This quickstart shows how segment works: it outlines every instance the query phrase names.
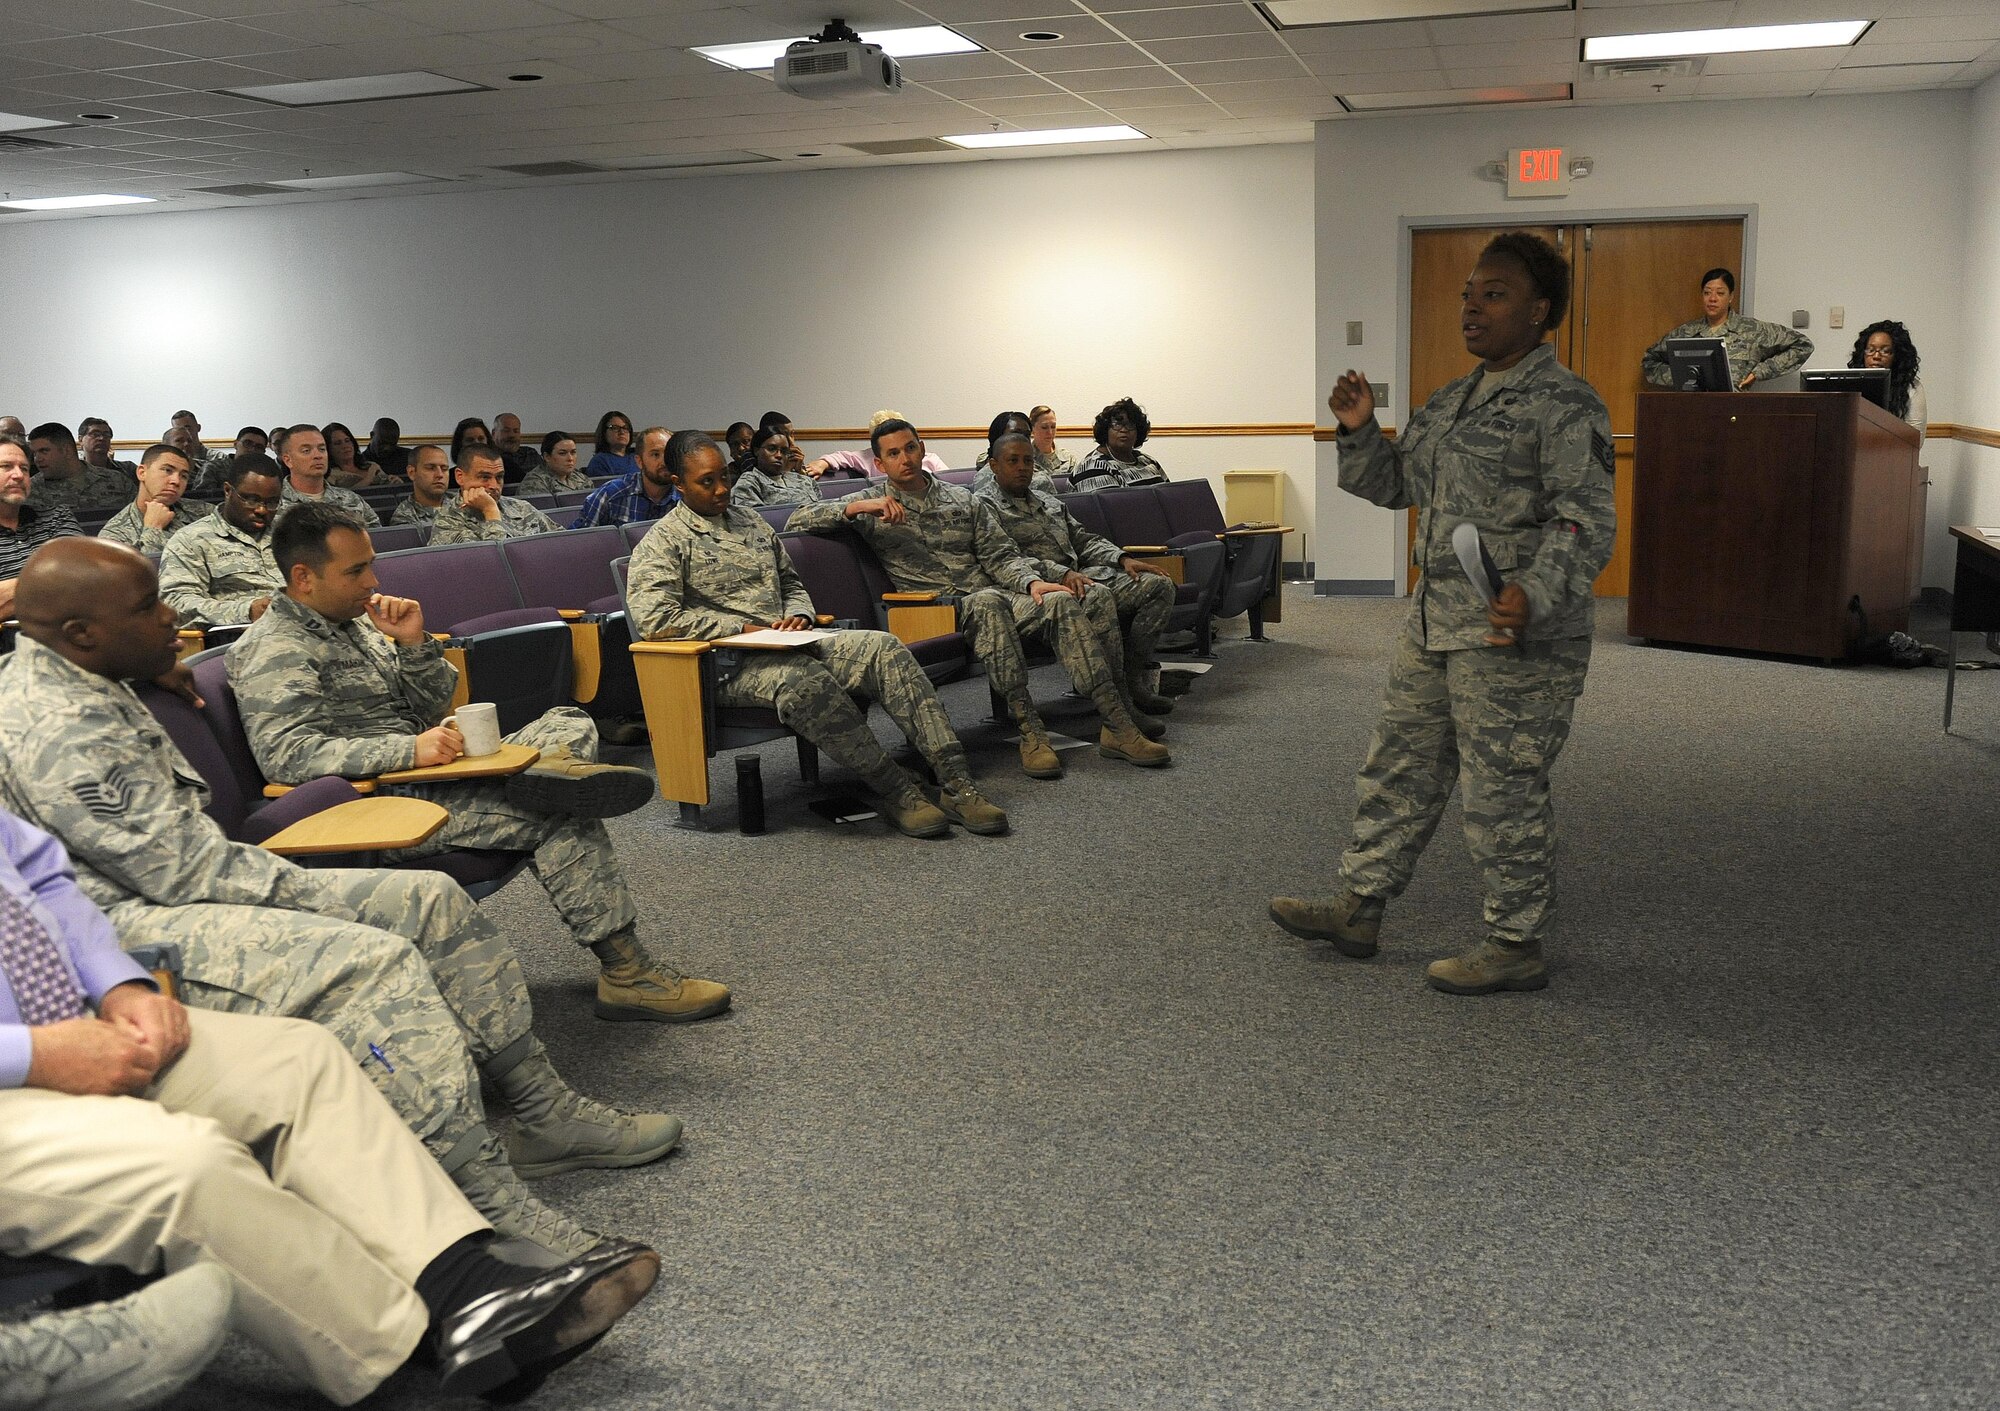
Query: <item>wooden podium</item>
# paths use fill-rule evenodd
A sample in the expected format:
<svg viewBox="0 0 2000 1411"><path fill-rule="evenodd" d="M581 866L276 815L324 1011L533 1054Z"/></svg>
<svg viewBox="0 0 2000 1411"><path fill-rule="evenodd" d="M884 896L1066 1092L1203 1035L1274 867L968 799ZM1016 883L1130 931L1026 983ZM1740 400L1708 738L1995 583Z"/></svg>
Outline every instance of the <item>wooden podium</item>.
<svg viewBox="0 0 2000 1411"><path fill-rule="evenodd" d="M1858 598L1872 635L1906 627L1921 491L1916 428L1853 393L1720 393L1649 392L1638 395L1629 633L1645 639L1832 659L1847 655L1861 625L1849 605Z"/></svg>

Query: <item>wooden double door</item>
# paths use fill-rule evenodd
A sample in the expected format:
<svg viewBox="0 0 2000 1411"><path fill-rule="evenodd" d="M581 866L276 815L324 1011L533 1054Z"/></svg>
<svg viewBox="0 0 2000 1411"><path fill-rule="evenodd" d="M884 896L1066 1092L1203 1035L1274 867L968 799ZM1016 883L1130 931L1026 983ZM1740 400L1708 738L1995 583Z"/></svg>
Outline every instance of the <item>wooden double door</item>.
<svg viewBox="0 0 2000 1411"><path fill-rule="evenodd" d="M1412 231L1409 404L1414 411L1443 385L1471 371L1478 361L1465 351L1460 326L1461 292L1481 250L1496 234L1522 229L1550 241L1570 259L1573 275L1571 306L1551 336L1558 359L1592 384L1608 405L1617 455L1615 492L1619 529L1613 555L1595 586L1599 596L1627 597L1630 579L1629 524L1637 475L1634 442L1642 353L1672 327L1699 316L1699 280L1704 271L1719 266L1741 273L1743 220L1729 219L1605 221L1566 225L1456 226ZM1408 533L1414 543L1415 512L1411 511ZM1414 588L1417 570L1411 565L1408 580Z"/></svg>

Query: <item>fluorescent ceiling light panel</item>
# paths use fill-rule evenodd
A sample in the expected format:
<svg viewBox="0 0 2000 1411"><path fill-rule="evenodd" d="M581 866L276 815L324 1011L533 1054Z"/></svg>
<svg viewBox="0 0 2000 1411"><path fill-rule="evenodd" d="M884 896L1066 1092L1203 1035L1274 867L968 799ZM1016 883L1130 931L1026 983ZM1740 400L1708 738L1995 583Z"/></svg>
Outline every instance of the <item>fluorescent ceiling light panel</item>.
<svg viewBox="0 0 2000 1411"><path fill-rule="evenodd" d="M1593 36L1584 41L1583 59L1587 62L1852 46L1871 27L1868 19L1639 34Z"/></svg>
<svg viewBox="0 0 2000 1411"><path fill-rule="evenodd" d="M1571 84L1551 83L1492 88L1375 93L1339 96L1339 101L1352 112L1400 109L1512 104L1567 100L1572 97Z"/></svg>
<svg viewBox="0 0 2000 1411"><path fill-rule="evenodd" d="M0 205L10 209L29 211L44 211L116 206L154 202L156 198L128 195L99 194L0 201Z"/></svg>
<svg viewBox="0 0 2000 1411"><path fill-rule="evenodd" d="M889 57L900 59L980 52L984 47L945 26L924 26L859 32L862 42L879 45ZM722 66L739 70L769 70L791 45L808 37L791 38L695 48L694 52Z"/></svg>
<svg viewBox="0 0 2000 1411"><path fill-rule="evenodd" d="M441 180L445 179L416 173L396 171L390 172L275 180L271 184L302 190L330 190L397 185Z"/></svg>
<svg viewBox="0 0 2000 1411"><path fill-rule="evenodd" d="M68 126L69 124L60 120L5 113L0 113L0 133L7 133Z"/></svg>
<svg viewBox="0 0 2000 1411"><path fill-rule="evenodd" d="M297 82L218 90L224 94L290 107L305 107L424 96L483 90L486 86L425 71L373 75L351 78Z"/></svg>
<svg viewBox="0 0 2000 1411"><path fill-rule="evenodd" d="M1147 140L1148 135L1128 125L1113 125L1042 130L1019 132L987 132L944 137L939 140L964 148L975 149Z"/></svg>
<svg viewBox="0 0 2000 1411"><path fill-rule="evenodd" d="M1574 9L1574 0L1263 0L1259 7L1279 29L1416 20Z"/></svg>

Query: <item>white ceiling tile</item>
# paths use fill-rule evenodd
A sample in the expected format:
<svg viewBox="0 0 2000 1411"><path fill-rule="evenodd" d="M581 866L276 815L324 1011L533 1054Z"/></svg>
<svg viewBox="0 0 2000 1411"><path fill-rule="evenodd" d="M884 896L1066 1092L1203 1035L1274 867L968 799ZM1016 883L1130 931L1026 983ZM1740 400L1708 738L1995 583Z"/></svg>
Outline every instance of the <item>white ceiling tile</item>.
<svg viewBox="0 0 2000 1411"><path fill-rule="evenodd" d="M1700 96L1760 97L1805 96L1815 92L1822 78L1822 73L1741 73L1737 74L1705 74L1697 80L1696 92Z"/></svg>
<svg viewBox="0 0 2000 1411"><path fill-rule="evenodd" d="M1571 65L1539 65L1535 66L1502 66L1470 67L1445 70L1448 85L1454 88L1488 88L1571 82L1575 75Z"/></svg>
<svg viewBox="0 0 2000 1411"><path fill-rule="evenodd" d="M1704 62L1702 75L1727 76L1813 72L1824 73L1837 66L1848 50L1821 50L1780 51L1710 56Z"/></svg>
<svg viewBox="0 0 2000 1411"><path fill-rule="evenodd" d="M1329 91L1329 86L1320 80L1306 77L1254 82L1208 84L1202 90L1205 95L1226 107L1235 102L1317 97Z"/></svg>
<svg viewBox="0 0 2000 1411"><path fill-rule="evenodd" d="M635 45L621 52L577 56L567 61L571 67L604 79L653 81L715 74L716 67L701 57L679 49L663 48L643 48Z"/></svg>
<svg viewBox="0 0 2000 1411"><path fill-rule="evenodd" d="M1156 61L1134 45L1121 43L1050 47L1043 49L1010 51L1007 58L1037 72L1051 74L1133 66L1155 66Z"/></svg>
<svg viewBox="0 0 2000 1411"><path fill-rule="evenodd" d="M1569 10L1429 21L1429 29L1434 43L1442 46L1488 43L1509 43L1541 39L1572 38L1577 34L1577 16Z"/></svg>
<svg viewBox="0 0 2000 1411"><path fill-rule="evenodd" d="M23 24L67 34L95 34L159 24L174 17L163 13L163 7L138 0L7 0L5 20L9 29L18 21Z"/></svg>
<svg viewBox="0 0 2000 1411"><path fill-rule="evenodd" d="M1094 19L1081 15L1072 15L1045 23L1016 21L992 23L954 24L952 28L987 49L1001 51L1032 50L1044 47L1040 42L1021 39L1022 33L1037 32L1061 33L1064 43L1075 44L1114 42L1120 39L1119 35Z"/></svg>
<svg viewBox="0 0 2000 1411"><path fill-rule="evenodd" d="M1143 47L1161 61L1171 64L1222 60L1289 56L1290 51L1269 33L1214 36L1202 38L1149 41Z"/></svg>
<svg viewBox="0 0 2000 1411"><path fill-rule="evenodd" d="M443 31L468 32L560 25L574 17L532 0L439 0L369 0L369 9Z"/></svg>
<svg viewBox="0 0 2000 1411"><path fill-rule="evenodd" d="M96 101L112 101L124 98L136 98L144 95L177 91L169 86L135 78L125 74L65 73L23 79L17 87L48 94L54 97Z"/></svg>
<svg viewBox="0 0 2000 1411"><path fill-rule="evenodd" d="M685 47L766 40L784 37L768 23L733 7L718 7L706 9L643 14L627 18L614 18L604 21L610 26L648 44L659 46Z"/></svg>
<svg viewBox="0 0 2000 1411"><path fill-rule="evenodd" d="M1865 65L1909 63L1970 62L1983 58L2000 46L2000 41L1971 40L1954 43L1927 43L1860 45L1836 53L1840 55L1840 67L1854 67Z"/></svg>
<svg viewBox="0 0 2000 1411"><path fill-rule="evenodd" d="M1356 75L1336 81L1328 81L1325 85L1338 95L1394 92L1425 92L1441 90L1449 87L1441 71L1433 70L1428 72L1410 72L1374 75Z"/></svg>
<svg viewBox="0 0 2000 1411"><path fill-rule="evenodd" d="M1961 66L1913 65L1872 68L1838 69L1827 75L1819 91L1856 91L1895 88L1928 88L1950 81Z"/></svg>
<svg viewBox="0 0 2000 1411"><path fill-rule="evenodd" d="M295 48L300 42L268 31L221 21L204 20L126 31L117 36L121 41L146 45L183 57L225 59Z"/></svg>
<svg viewBox="0 0 2000 1411"><path fill-rule="evenodd" d="M179 56L148 45L130 44L116 39L80 35L61 38L38 40L0 47L0 65L15 58L37 63L78 70L100 70L175 59Z"/></svg>
<svg viewBox="0 0 2000 1411"><path fill-rule="evenodd" d="M1884 11L1889 0L1739 0L1731 22L1735 26L1865 19L1876 20Z"/></svg>
<svg viewBox="0 0 2000 1411"><path fill-rule="evenodd" d="M357 5L341 4L272 14L252 14L240 22L245 26L306 44L335 45L353 43L373 43L439 33L436 27L420 24L406 18L390 16Z"/></svg>
<svg viewBox="0 0 2000 1411"><path fill-rule="evenodd" d="M1946 17L1985 14L1990 8L1990 0L1889 0L1883 16L1900 18L1913 17Z"/></svg>
<svg viewBox="0 0 2000 1411"><path fill-rule="evenodd" d="M658 8L658 0L544 0L550 7L583 19L599 21L640 17L655 13Z"/></svg>
<svg viewBox="0 0 2000 1411"><path fill-rule="evenodd" d="M1053 76L1062 87L1077 92L1108 92L1168 85L1172 77L1169 70L1156 68L1126 68L1069 73Z"/></svg>
<svg viewBox="0 0 2000 1411"><path fill-rule="evenodd" d="M252 100L205 93L173 93L147 98L129 105L144 112L191 117L215 117L261 110L264 106Z"/></svg>
<svg viewBox="0 0 2000 1411"><path fill-rule="evenodd" d="M1995 4L1983 13L1949 17L1923 18L1894 18L1879 20L1859 41L1862 47L1878 44L1937 43L2000 39L2000 4Z"/></svg>
<svg viewBox="0 0 2000 1411"><path fill-rule="evenodd" d="M937 56L900 61L905 81L923 82L1019 76L1022 67L1000 54L983 53Z"/></svg>
<svg viewBox="0 0 2000 1411"><path fill-rule="evenodd" d="M1027 19L1074 19L1079 13L1078 7L1067 0L920 0L920 10L939 22L958 28L970 23ZM919 19L911 23L924 23Z"/></svg>
<svg viewBox="0 0 2000 1411"><path fill-rule="evenodd" d="M957 101L966 101L984 98L1016 98L1044 96L1056 91L1045 81L1032 75L1022 74L1016 76L931 83L924 86L940 96Z"/></svg>
<svg viewBox="0 0 2000 1411"><path fill-rule="evenodd" d="M1302 55L1375 49L1426 47L1432 42L1427 26L1416 22L1385 23L1311 27L1283 31L1285 42L1295 51Z"/></svg>
<svg viewBox="0 0 2000 1411"><path fill-rule="evenodd" d="M1213 107L1213 103L1206 103L1198 91L1184 85L1127 90L1089 95L1097 105L1123 112L1156 108L1189 106L1201 103Z"/></svg>
<svg viewBox="0 0 2000 1411"><path fill-rule="evenodd" d="M1439 46L1436 50L1439 66L1448 69L1458 68L1557 64L1568 65L1578 61L1580 46L1576 39L1530 40L1513 43Z"/></svg>
<svg viewBox="0 0 2000 1411"><path fill-rule="evenodd" d="M1708 0L1677 6L1661 6L1655 1L1642 7L1580 12L1576 17L1576 32L1580 37L1614 34L1675 32L1728 26L1735 9L1734 0Z"/></svg>
<svg viewBox="0 0 2000 1411"><path fill-rule="evenodd" d="M1063 117L1074 116L1082 120L1095 116L1101 120L1103 109L1083 104L1072 95L1056 94L1045 97L1018 99L1000 99L984 100L976 104L979 109L996 117L1008 118L1035 117Z"/></svg>
<svg viewBox="0 0 2000 1411"><path fill-rule="evenodd" d="M1327 76L1346 74L1384 74L1438 69L1436 50L1429 48L1374 50L1341 55L1316 55L1308 57L1308 66L1316 75Z"/></svg>
<svg viewBox="0 0 2000 1411"><path fill-rule="evenodd" d="M205 91L228 88L235 89L268 84L279 78L270 71L257 67L253 59L242 65L209 60L188 60L123 68L116 71L140 79L184 89Z"/></svg>
<svg viewBox="0 0 2000 1411"><path fill-rule="evenodd" d="M1128 37L1142 42L1157 39L1200 37L1225 34L1272 33L1271 28L1253 8L1236 4L1198 4L1164 9L1126 11L1104 16L1112 27Z"/></svg>
<svg viewBox="0 0 2000 1411"><path fill-rule="evenodd" d="M1207 63L1184 63L1175 65L1175 72L1197 85L1306 77L1308 71L1294 56L1279 58L1234 59Z"/></svg>

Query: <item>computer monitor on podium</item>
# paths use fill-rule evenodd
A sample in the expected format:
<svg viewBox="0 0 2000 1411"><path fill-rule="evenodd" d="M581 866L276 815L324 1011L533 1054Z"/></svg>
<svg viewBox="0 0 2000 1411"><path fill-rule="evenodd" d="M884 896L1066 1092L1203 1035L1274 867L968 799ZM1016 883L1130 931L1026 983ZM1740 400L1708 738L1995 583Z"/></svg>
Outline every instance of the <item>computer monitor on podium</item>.
<svg viewBox="0 0 2000 1411"><path fill-rule="evenodd" d="M1719 338L1667 338L1665 345L1672 389L1686 391L1721 392L1735 390L1724 341Z"/></svg>
<svg viewBox="0 0 2000 1411"><path fill-rule="evenodd" d="M1807 370L1800 373L1800 390L1810 392L1857 392L1872 403L1887 410L1890 387L1891 369L1878 367Z"/></svg>

